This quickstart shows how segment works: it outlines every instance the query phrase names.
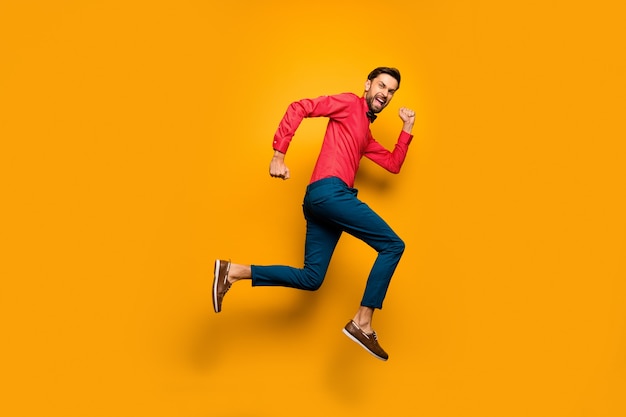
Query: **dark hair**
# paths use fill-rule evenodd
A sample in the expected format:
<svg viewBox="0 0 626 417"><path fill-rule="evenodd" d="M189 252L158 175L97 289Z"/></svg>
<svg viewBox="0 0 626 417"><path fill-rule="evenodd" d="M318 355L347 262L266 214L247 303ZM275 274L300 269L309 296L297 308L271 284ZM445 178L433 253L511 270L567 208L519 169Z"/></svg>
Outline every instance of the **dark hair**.
<svg viewBox="0 0 626 417"><path fill-rule="evenodd" d="M378 67L371 71L367 78L368 80L372 80L382 73L387 74L395 78L398 83L398 90L400 86L401 76L399 70L395 68L391 67Z"/></svg>

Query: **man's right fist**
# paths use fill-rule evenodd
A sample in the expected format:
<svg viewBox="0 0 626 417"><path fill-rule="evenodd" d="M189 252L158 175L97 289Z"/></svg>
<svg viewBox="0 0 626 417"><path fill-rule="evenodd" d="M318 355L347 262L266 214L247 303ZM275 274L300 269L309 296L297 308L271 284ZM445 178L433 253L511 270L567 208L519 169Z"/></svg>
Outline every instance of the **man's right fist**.
<svg viewBox="0 0 626 417"><path fill-rule="evenodd" d="M285 165L284 160L284 154L276 150L274 156L271 161L269 170L272 177L277 178L281 178L285 180L290 178L290 173L289 168Z"/></svg>

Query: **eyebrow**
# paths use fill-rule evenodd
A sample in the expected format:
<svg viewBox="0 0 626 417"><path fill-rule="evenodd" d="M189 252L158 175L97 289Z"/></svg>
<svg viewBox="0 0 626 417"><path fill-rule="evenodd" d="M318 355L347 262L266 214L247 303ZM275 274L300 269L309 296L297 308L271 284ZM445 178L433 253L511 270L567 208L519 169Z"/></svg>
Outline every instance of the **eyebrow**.
<svg viewBox="0 0 626 417"><path fill-rule="evenodd" d="M383 87L387 87L385 83L381 81L379 81L380 85ZM397 90L395 89L389 89L390 92L394 92Z"/></svg>

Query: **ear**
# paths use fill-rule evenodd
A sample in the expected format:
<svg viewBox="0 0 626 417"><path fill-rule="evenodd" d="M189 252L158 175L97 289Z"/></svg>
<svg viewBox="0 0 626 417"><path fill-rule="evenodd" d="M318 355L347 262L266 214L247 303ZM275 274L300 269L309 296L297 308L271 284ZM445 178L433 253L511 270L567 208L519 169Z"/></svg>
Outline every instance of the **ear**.
<svg viewBox="0 0 626 417"><path fill-rule="evenodd" d="M365 84L365 90L366 92L369 91L369 90L371 86L371 80L367 80Z"/></svg>

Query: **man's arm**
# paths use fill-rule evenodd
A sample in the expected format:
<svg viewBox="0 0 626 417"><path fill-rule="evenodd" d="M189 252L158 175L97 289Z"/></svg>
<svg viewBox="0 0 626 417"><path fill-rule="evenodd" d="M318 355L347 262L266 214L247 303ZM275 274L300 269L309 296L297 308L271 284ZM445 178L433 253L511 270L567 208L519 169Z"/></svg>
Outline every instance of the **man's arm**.
<svg viewBox="0 0 626 417"><path fill-rule="evenodd" d="M411 132L415 121L415 111L402 107L399 111L399 116L403 122L403 127L393 151L388 150L375 140L372 137L364 154L364 156L371 160L382 167L393 173L399 173L407 154L409 145L413 137Z"/></svg>
<svg viewBox="0 0 626 417"><path fill-rule="evenodd" d="M285 164L284 159L290 143L297 129L304 118L315 117L340 117L348 106L350 102L358 98L351 94L343 94L328 96L322 96L315 99L304 99L291 103L281 121L279 125L273 140L273 145L274 153L270 165L270 176L277 178L281 178L285 180L290 178L290 173L289 169Z"/></svg>

